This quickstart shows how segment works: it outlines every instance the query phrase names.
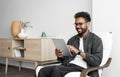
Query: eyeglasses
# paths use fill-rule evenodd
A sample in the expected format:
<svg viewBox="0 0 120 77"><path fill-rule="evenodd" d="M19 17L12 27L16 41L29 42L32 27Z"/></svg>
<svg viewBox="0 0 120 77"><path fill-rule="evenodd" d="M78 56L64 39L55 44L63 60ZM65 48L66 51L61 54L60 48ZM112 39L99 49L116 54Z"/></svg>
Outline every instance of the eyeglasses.
<svg viewBox="0 0 120 77"><path fill-rule="evenodd" d="M86 22L81 23L83 22L79 23L74 23L75 26L80 26L84 24Z"/></svg>

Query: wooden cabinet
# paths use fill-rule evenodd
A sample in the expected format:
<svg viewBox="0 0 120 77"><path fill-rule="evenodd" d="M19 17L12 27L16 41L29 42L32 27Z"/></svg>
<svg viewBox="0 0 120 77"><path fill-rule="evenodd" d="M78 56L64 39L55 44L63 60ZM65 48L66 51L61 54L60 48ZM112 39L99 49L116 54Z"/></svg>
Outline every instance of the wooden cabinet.
<svg viewBox="0 0 120 77"><path fill-rule="evenodd" d="M42 62L44 60L52 60L56 57L55 52L55 47L53 42L52 39L41 39L41 58Z"/></svg>
<svg viewBox="0 0 120 77"><path fill-rule="evenodd" d="M9 57L13 58L26 60L39 61L45 61L56 60L55 51L55 47L53 41L52 43L52 39L48 38L42 38L38 39L0 39L0 56L5 57Z"/></svg>
<svg viewBox="0 0 120 77"><path fill-rule="evenodd" d="M12 57L13 56L12 51L12 40L10 39L1 39L0 42L0 56L4 57L8 56L6 57Z"/></svg>
<svg viewBox="0 0 120 77"><path fill-rule="evenodd" d="M52 39L48 39L45 38L41 39L25 39L24 42L24 46L26 50L24 52L24 57L25 59L29 59L33 60L42 61L55 60L56 59L55 52L55 47L52 41Z"/></svg>
<svg viewBox="0 0 120 77"><path fill-rule="evenodd" d="M35 62L35 67L39 64L44 64L56 62L56 58L57 58L55 55L55 47L53 42L51 38L47 38L33 39L2 39L4 38L0 39L0 57L5 57L6 59L5 73L7 74L8 66L9 62L8 64L9 61L8 60L10 59L14 60L19 61L19 70L21 70L21 61L34 62Z"/></svg>

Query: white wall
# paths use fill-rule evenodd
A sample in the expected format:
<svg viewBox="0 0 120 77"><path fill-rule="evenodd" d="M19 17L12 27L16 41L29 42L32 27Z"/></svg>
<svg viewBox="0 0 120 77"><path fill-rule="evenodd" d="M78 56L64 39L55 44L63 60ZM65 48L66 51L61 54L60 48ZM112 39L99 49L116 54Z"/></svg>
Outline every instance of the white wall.
<svg viewBox="0 0 120 77"><path fill-rule="evenodd" d="M110 66L110 67L105 70L104 69L103 76L101 77L116 77L114 76L119 77L120 75L120 60L119 62L120 56L120 44L119 46L120 42L120 35L119 37L120 29L120 22L119 24L120 20L120 11L119 6L120 8L119 0L93 0L92 12L93 16L93 31L96 32L104 32L109 31L107 32L112 32L113 36L113 46L111 56L112 54L112 62Z"/></svg>
<svg viewBox="0 0 120 77"><path fill-rule="evenodd" d="M42 31L44 31L46 32L48 36L60 36L62 37L67 36L71 36L71 34L76 33L74 29L73 22L74 24L74 17L73 17L76 12L81 11L88 11L91 15L91 1L87 0L9 0L0 0L0 11L1 9L0 17L2 20L0 22L0 37L12 37L10 32L11 24L14 19L16 19L24 21L30 21L30 22L33 27L33 28L29 30L29 37L40 37Z"/></svg>
<svg viewBox="0 0 120 77"><path fill-rule="evenodd" d="M66 40L72 36L72 35L76 33L73 23L74 23L74 14L77 12L82 11L86 11L90 13L91 15L91 8L92 4L91 0L0 0L0 38L12 38L11 33L11 24L14 19L17 19L23 21L30 21L30 23L33 27L31 30L30 27L27 33L28 33L30 38L35 37L35 38L39 38L41 35L41 34L43 31L46 32L47 36L51 36L65 38L65 40ZM2 59L2 62L6 61Z"/></svg>

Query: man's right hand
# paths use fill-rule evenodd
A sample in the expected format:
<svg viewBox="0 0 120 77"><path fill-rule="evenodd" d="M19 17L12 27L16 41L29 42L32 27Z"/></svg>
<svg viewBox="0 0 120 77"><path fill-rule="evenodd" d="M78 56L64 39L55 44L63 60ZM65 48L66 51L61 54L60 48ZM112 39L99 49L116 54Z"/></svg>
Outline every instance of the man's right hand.
<svg viewBox="0 0 120 77"><path fill-rule="evenodd" d="M63 57L63 52L59 49L56 48L55 51L56 56L59 57Z"/></svg>

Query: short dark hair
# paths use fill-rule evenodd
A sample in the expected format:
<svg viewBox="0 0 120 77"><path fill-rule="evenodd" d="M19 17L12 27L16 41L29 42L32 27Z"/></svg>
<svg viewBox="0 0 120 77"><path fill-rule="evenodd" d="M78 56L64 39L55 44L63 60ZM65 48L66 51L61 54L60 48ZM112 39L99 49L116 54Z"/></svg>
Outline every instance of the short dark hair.
<svg viewBox="0 0 120 77"><path fill-rule="evenodd" d="M86 21L89 22L91 21L91 18L89 13L87 12L80 12L76 13L74 17L75 19L81 17L85 18Z"/></svg>

